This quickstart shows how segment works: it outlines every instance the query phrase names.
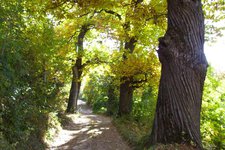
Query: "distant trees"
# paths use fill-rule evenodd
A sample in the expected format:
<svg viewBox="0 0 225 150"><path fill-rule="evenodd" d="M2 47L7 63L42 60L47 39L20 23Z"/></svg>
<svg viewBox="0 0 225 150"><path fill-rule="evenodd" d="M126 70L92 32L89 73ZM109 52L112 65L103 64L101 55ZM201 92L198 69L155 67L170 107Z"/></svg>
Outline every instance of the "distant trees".
<svg viewBox="0 0 225 150"><path fill-rule="evenodd" d="M67 112L72 112L76 111L76 105L79 94L79 89L82 80L81 76L86 63L92 63L97 60L94 58L90 60L85 59L86 62L82 62L84 58L85 51L82 45L84 41L84 31L86 32L89 30L83 30L83 25L88 24L98 32L108 32L107 34L113 38L121 42L120 52L122 61L115 62L126 65L133 58L128 56L133 54L142 53L142 50L151 52L157 43L155 35L160 35L164 29L165 13L165 8L161 7L159 3L155 2L149 3L142 0L137 0L116 2L103 0L99 1L67 1L63 2L57 1L51 2L49 8L51 8L50 12L58 19L67 22L71 21L71 24L75 23L73 28L71 25L65 33L71 36L64 36L69 39L68 45L75 42L75 47L71 45L74 50L74 58L69 58L76 61L72 67L73 75L69 99L67 107ZM119 68L114 71L120 79L120 91L119 114L122 115L129 114L132 110L132 97L134 88L147 81L147 77L151 77L147 72L151 70L152 72L154 67L152 64L148 67L144 67L139 70L134 71L135 66L134 64L130 70L134 70L132 74L127 74L126 71L118 72ZM139 57L140 61L145 66L147 65L147 59ZM151 37L147 37L148 31L150 31L152 35ZM149 46L148 40L151 40L151 46ZM155 63L154 59L151 64ZM139 27L143 25L143 29ZM79 38L82 34L83 38ZM101 62L101 59L96 61ZM121 65L114 65L119 67ZM147 12L150 15L146 15ZM163 24L159 24L160 21ZM150 57L149 53L148 57Z"/></svg>

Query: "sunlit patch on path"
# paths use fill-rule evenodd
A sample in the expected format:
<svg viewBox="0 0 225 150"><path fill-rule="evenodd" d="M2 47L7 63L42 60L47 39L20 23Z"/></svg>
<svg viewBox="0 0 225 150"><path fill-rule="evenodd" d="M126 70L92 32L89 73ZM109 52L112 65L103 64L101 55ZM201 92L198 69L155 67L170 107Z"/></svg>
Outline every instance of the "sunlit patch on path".
<svg viewBox="0 0 225 150"><path fill-rule="evenodd" d="M72 119L71 120L68 124L63 127L63 129L54 140L51 144L49 150L130 150L130 149L127 145L122 139L118 133L115 127L112 125L111 120L109 117L98 115L93 114L91 110L86 104L85 102L79 100L78 102L79 114L72 114L67 116Z"/></svg>

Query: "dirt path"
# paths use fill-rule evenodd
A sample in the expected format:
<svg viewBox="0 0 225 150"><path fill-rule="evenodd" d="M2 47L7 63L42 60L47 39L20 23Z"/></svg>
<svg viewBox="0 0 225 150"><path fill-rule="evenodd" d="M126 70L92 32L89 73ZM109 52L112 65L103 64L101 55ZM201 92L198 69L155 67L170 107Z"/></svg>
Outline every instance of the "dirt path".
<svg viewBox="0 0 225 150"><path fill-rule="evenodd" d="M111 120L109 117L98 115L93 114L91 110L85 103L85 102L79 100L78 102L78 106L80 114L78 115L68 115L68 117L70 117L72 121L68 123L54 140L50 146L49 150L130 150L129 146L124 142L114 126L112 125Z"/></svg>

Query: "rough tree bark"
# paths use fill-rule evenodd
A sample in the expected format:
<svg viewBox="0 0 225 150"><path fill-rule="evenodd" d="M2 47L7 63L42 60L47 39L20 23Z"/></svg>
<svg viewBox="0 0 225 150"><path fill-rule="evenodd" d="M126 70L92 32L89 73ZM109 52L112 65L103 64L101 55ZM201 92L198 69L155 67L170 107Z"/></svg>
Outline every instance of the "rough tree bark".
<svg viewBox="0 0 225 150"><path fill-rule="evenodd" d="M201 0L167 0L168 4L168 28L166 33L163 38L159 38L159 49L158 51L159 59L162 65L161 76L158 97L154 122L152 131L148 145L154 145L157 143L169 144L167 143L185 143L187 144L194 143L198 149L202 149L202 146L200 134L200 115L202 99L203 87L207 69L207 62L204 53L203 44L204 46L204 16L203 16Z"/></svg>
<svg viewBox="0 0 225 150"><path fill-rule="evenodd" d="M72 79L70 93L67 108L66 112L70 113L74 113L77 109L77 101L79 96L81 83L81 78L83 70L82 60L83 46L83 42L85 35L89 30L89 24L86 24L81 27L81 30L77 38L77 44L76 42L77 49L77 53L78 55L75 63L73 67L72 68L73 75Z"/></svg>
<svg viewBox="0 0 225 150"><path fill-rule="evenodd" d="M81 58L77 58L76 62L74 66L72 68L73 75L72 80L70 92L69 99L67 107L67 112L70 113L68 112L72 113L76 111L77 109L77 102L79 95L81 83L82 68L81 61L82 63L82 59Z"/></svg>

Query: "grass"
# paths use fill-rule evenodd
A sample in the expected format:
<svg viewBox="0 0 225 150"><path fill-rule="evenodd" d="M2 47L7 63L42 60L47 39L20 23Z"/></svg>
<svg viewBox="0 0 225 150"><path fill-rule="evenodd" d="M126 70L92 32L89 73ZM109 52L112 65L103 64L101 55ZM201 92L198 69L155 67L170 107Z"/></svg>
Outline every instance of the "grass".
<svg viewBox="0 0 225 150"><path fill-rule="evenodd" d="M133 117L129 116L123 116L125 117L118 118L114 118L113 123L116 127L119 132L125 141L127 141L133 150L196 150L196 148L191 145L183 144L176 144L178 143L170 144L165 144L167 145L162 144L158 144L150 147L151 148L146 149L145 146L144 146L147 141L151 131L151 123L150 121L142 120L136 121Z"/></svg>
<svg viewBox="0 0 225 150"><path fill-rule="evenodd" d="M113 123L116 127L119 132L122 136L125 141L127 141L132 148L132 149L139 150L143 150L144 144L145 139L147 138L151 130L151 124L146 121L137 121L133 118L129 116L125 116L120 118L115 118L113 121Z"/></svg>

